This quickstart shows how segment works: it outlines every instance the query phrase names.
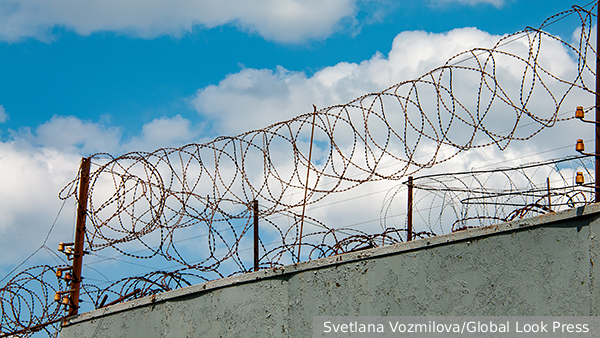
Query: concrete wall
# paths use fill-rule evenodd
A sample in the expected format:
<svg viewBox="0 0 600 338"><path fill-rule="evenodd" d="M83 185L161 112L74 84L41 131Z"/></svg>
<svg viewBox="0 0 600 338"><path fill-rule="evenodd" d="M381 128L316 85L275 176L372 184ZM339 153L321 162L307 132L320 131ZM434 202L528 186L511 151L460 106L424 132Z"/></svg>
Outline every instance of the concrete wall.
<svg viewBox="0 0 600 338"><path fill-rule="evenodd" d="M313 316L357 315L364 316L458 315L476 316L513 315L561 315L600 316L598 282L594 283L598 262L600 225L600 204L563 212L440 236L434 238L369 250L218 280L117 305L79 315L68 320L62 328L61 337L227 337L311 337Z"/></svg>

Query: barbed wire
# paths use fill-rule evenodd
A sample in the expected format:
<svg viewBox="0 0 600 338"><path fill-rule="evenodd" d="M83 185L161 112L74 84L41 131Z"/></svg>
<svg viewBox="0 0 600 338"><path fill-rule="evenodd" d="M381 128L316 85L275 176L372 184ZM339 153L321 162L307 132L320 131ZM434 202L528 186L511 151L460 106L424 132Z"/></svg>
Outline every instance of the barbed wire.
<svg viewBox="0 0 600 338"><path fill-rule="evenodd" d="M319 204L329 196L350 191L364 184L381 181L402 182L406 177L445 162L468 150L492 147L504 150L514 141L527 141L545 129L572 118L560 118L559 113L568 96L575 91L593 94L596 52L591 43L593 12L577 6L549 18L543 25L575 14L580 23L578 42L571 44L540 29L529 28L504 37L492 48L476 48L457 54L441 66L413 80L401 82L380 92L364 95L348 103L325 108L235 136L223 136L205 144L190 144L177 148L164 148L149 152L132 152L116 157L105 153L92 155L94 167L90 175L87 216L86 250L93 254L109 248L134 259L163 259L177 265L174 269L154 271L140 276L120 278L103 287L91 284L83 285L82 297L88 297L94 308L195 284L204 281L252 271L245 249L253 223L252 204L256 199L260 204L259 216L264 235L260 240L260 269L406 241L405 226L388 226L385 222L391 204L399 190L390 193L382 210L382 232L374 234L351 227L337 228L299 211L303 206ZM589 203L588 193L569 182L556 163L537 163L535 168L554 168L552 174L561 177L546 196L527 170L493 171L485 179L482 173L420 178L415 185L419 194L427 192L429 197L420 197L416 203L429 203L425 217L417 212L429 227L415 232L412 237L429 237L444 232L449 213L453 218L450 231L547 212L563 207ZM0 290L2 333L21 332L27 337L43 323L53 323L51 328L43 327L49 335L61 316L58 305L49 300L48 293L61 291L59 279L54 285L46 275L59 267L43 266L21 272ZM577 61L575 72L554 74L541 56L545 45L560 45ZM204 239L190 259L180 247L182 233ZM503 76L503 65L519 66L522 78L516 87ZM59 197L64 200L77 196L78 176L60 192ZM498 174L506 179L503 187L496 191L485 184L498 181ZM544 101L550 114L537 114L533 103ZM312 137L318 156L311 162L307 155L313 146ZM441 205L442 212L434 217L434 204ZM547 197L552 197L552 206L541 203ZM309 232L302 233L303 223L309 224ZM299 256L298 246L305 248L303 256ZM450 177L461 186L447 183Z"/></svg>
<svg viewBox="0 0 600 338"><path fill-rule="evenodd" d="M594 93L585 81L595 73L588 65L588 54L596 55L590 40L593 15L579 6L558 16L577 13L581 23L579 45L574 46L541 30L530 28L504 37L492 48L475 48L452 57L442 66L414 80L402 82L381 92L365 95L345 104L332 106L260 129L229 137L220 137L206 144L189 144L179 148L164 148L151 152L134 152L116 157L106 154L93 155L97 167L91 172L88 217L91 225L87 234L89 250L96 251L111 247L123 254L137 258L163 257L181 264L183 268L195 268L201 271L215 271L223 261L231 260L243 271L247 271L239 254L239 244L250 228L251 204L254 199L261 202L260 218L275 228L282 244L298 245L302 239L290 233L301 219L298 208L320 202L329 195L345 192L365 183L384 180L395 181L448 160L469 149L493 146L503 150L513 141L525 141L559 121L571 119L558 117L561 104L574 89ZM177 230L203 226L208 233L206 246L210 249L204 260L190 265L175 247L174 235ZM571 52L577 61L577 71L567 77L555 75L540 61L541 45L557 42ZM519 62L523 76L519 89L511 96L511 89L503 87L498 71L501 62ZM478 79L476 99L468 98L472 105L456 93L455 84L463 72ZM551 103L553 114L544 118L527 108L538 90ZM316 163L308 163L305 149L314 116L317 143L322 156ZM268 222L269 217L281 213L291 215L295 220L291 227L283 230L273 222ZM501 112L506 123L506 112L512 112L513 117L506 132L501 133L494 130L498 121L490 116ZM338 240L334 230L316 219L309 219L324 230L310 235L331 234L335 244ZM511 53L507 49L517 37L526 47L525 55ZM144 255L132 253L125 248L132 242L148 251ZM436 102L423 102L420 96L430 90ZM75 181L65 189L72 192L60 194L62 199L73 196ZM522 135L517 128L524 124L535 124ZM291 261L302 260L288 249ZM304 182L307 169L311 175L311 182ZM225 248L225 254L216 255L217 248ZM216 224L224 224L224 230L217 230ZM308 192L306 201L302 198L304 190Z"/></svg>
<svg viewBox="0 0 600 338"><path fill-rule="evenodd" d="M61 308L62 304L54 299L56 293L65 291L59 287L64 283L57 281L56 272L59 267L40 265L23 270L6 283L0 290L0 310L2 314L0 318L0 337L18 336L27 337L35 332L43 330L50 336L56 335L59 329L59 323L64 317L64 313Z"/></svg>
<svg viewBox="0 0 600 338"><path fill-rule="evenodd" d="M575 176L578 171L589 183L594 177L594 160L588 156L571 156L563 158L533 163L511 168L438 174L416 177L412 180L416 208L414 213L421 224L426 224L430 232L446 233L458 231L470 228L488 226L501 222L505 222L568 209L594 203L594 190L585 185L576 183ZM395 199L402 188L396 187L388 192L382 210L382 223L385 225Z"/></svg>

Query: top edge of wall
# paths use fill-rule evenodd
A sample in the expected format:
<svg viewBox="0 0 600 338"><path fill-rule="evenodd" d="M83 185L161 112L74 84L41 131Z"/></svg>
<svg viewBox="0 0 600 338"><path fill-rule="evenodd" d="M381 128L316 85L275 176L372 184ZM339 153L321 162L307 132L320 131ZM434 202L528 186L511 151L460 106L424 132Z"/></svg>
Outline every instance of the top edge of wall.
<svg viewBox="0 0 600 338"><path fill-rule="evenodd" d="M63 320L63 327L90 320L96 319L104 316L186 296L235 285L305 271L315 270L330 266L406 252L425 249L436 246L496 235L502 233L520 231L524 229L550 225L557 222L591 216L600 213L600 203L524 219L520 219L485 227L479 227L409 242L352 252L275 268L267 269L210 281L204 283L141 298L84 313Z"/></svg>

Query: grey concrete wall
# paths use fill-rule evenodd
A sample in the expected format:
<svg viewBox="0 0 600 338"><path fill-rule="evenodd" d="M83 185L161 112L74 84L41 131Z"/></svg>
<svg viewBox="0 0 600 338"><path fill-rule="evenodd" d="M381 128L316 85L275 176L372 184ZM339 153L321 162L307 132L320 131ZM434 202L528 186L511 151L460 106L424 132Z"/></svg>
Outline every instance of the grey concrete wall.
<svg viewBox="0 0 600 338"><path fill-rule="evenodd" d="M61 338L82 337L311 337L313 316L357 315L362 316L463 315L471 316L520 315L559 315L600 316L598 288L594 283L599 247L600 204L563 212L440 236L434 238L353 253L214 281L85 313L67 320L62 329Z"/></svg>

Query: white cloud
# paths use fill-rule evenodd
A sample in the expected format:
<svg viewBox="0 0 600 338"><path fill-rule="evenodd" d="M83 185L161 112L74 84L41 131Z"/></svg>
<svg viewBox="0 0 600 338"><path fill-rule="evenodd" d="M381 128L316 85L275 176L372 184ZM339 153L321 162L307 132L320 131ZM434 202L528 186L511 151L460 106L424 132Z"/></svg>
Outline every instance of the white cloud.
<svg viewBox="0 0 600 338"><path fill-rule="evenodd" d="M123 146L123 149L134 150L140 150L151 151L158 148L169 147L175 147L183 145L196 139L200 132L197 126L192 126L190 121L178 115L171 118L164 117L155 119L149 123L144 125L140 136L133 139Z"/></svg>
<svg viewBox="0 0 600 338"><path fill-rule="evenodd" d="M49 0L39 1L17 0L7 0L0 3L0 40L15 41L25 37L48 39L53 27L63 26L85 36L100 31L112 31L123 32L146 38L150 38L165 34L178 36L197 27L210 28L227 24L234 24L245 30L257 33L269 40L288 42L297 42L307 39L326 37L332 33L341 19L355 16L357 0L331 0L327 1L315 0L300 1L296 0L264 0L256 1L234 0L153 0L149 1L131 0L86 1L70 0Z"/></svg>
<svg viewBox="0 0 600 338"><path fill-rule="evenodd" d="M194 141L198 132L190 122L180 116L157 119L143 126L141 134L126 142L122 141L120 129L82 120L72 116L55 116L50 120L39 126L33 131L26 129L11 133L10 140L0 143L0 203L0 254L3 258L0 264L0 277L4 277L9 267L20 262L41 245L60 208L62 202L57 196L64 186L76 177L81 157L90 155L97 152L106 152L116 155L124 152L142 150L153 150L158 147L177 146ZM74 207L72 198L61 214L47 245L52 251L59 241L69 242L72 238ZM43 249L32 262L54 263Z"/></svg>
<svg viewBox="0 0 600 338"><path fill-rule="evenodd" d="M263 69L244 69L237 73L229 75L218 84L198 90L192 102L198 112L215 121L219 133L234 134L251 129L259 128L311 111L311 104L316 104L318 108L346 102L370 92L377 92L398 82L415 78L443 64L451 56L474 47L492 47L500 37L491 35L473 28L462 28L442 34L433 34L420 31L403 32L396 37L387 58L379 53L359 64L343 62L316 72L311 78L300 72L292 72L279 67L274 71Z"/></svg>
<svg viewBox="0 0 600 338"><path fill-rule="evenodd" d="M6 112L4 107L2 106L4 105L0 105L0 123L3 123L7 121L9 117L9 116Z"/></svg>
<svg viewBox="0 0 600 338"><path fill-rule="evenodd" d="M134 136L129 140L122 140L121 128L107 126L101 123L85 121L73 116L54 116L48 121L37 127L33 133L30 128L23 128L18 131L11 131L12 138L39 147L54 149L65 152L78 153L85 156L99 152L115 154L141 150L147 151L162 147L177 147L195 141L200 132L200 126L192 126L191 122L179 115L170 118L166 117L158 118L144 125L139 136Z"/></svg>
<svg viewBox="0 0 600 338"><path fill-rule="evenodd" d="M24 139L34 145L72 152L81 152L81 154L91 154L97 152L115 152L120 150L119 145L121 136L121 132L119 128L109 127L87 121L83 121L73 116L53 116L50 120L37 127L35 133L32 133L29 128L25 128L17 132L13 132L13 137Z"/></svg>
<svg viewBox="0 0 600 338"><path fill-rule="evenodd" d="M397 36L388 55L377 54L361 63L342 63L322 70L309 77L300 72L291 72L281 68L274 70L245 69L222 80L219 84L199 90L193 100L195 106L216 128L218 134L232 135L252 129L258 128L311 111L311 104L315 103L320 108L349 101L365 93L378 91L400 81L414 78L442 64L452 55L475 46L491 47L500 38L472 28L453 30L445 34L430 34L423 32L405 32ZM61 184L51 185L51 177L63 177L50 172L49 158L58 158L70 170L71 176L64 174L66 181L75 175L79 153L84 149L113 148L122 151L177 145L194 140L198 134L197 128L181 116L157 119L144 126L140 134L124 144L120 140L118 130L68 117L57 117L36 129L36 133L26 132L16 133L15 138L21 137L20 142L29 145L30 149L16 151L19 142L4 143L0 149L0 156L25 156L15 163L30 163L36 158L46 159L31 167L39 167L41 179L33 180L31 184L43 185L40 191L56 191ZM546 131L530 141L515 143L505 152L493 147L466 152L451 160L432 169L439 172L471 169L496 163L500 166L507 161L517 159L511 166L524 162L544 159L549 154L539 154L540 151L568 146L583 133L591 135L589 128L582 132L579 121L571 121ZM398 182L381 181L323 199L324 206L310 205L306 214L334 227L351 225L369 232L379 231L378 218L385 191ZM7 201L15 196L16 205L6 204L15 210L8 210L0 203L0 215L7 215L3 228L9 233L34 223L28 218L26 193L16 186L8 185L12 188L0 197ZM561 45L546 41L540 62L557 74L567 76L576 66ZM282 177L296 177L304 183L305 171L295 172L290 160L293 151L281 144L272 144L272 159ZM513 62L498 64L498 78L509 95L518 99L522 69ZM456 71L455 92L461 101L472 107L475 103L478 82ZM246 157L245 168L249 168L243 177L238 175L230 180L248 180L259 184L263 174L262 154L250 146L251 154ZM499 110L489 116L488 124L493 130L504 131L505 124L514 120L514 112ZM577 105L591 106L594 97L575 92L564 103L563 109L568 110ZM545 96L536 97L528 107L538 115L550 114L552 105ZM15 182L27 179L20 165L4 175ZM226 182L236 167L229 162L220 165L221 179ZM506 46L507 51L528 53L525 41L520 40ZM425 90L422 95L424 105L434 104L436 99ZM286 203L302 199L302 189L298 188L295 196L286 195ZM60 137L56 140L51 136L61 130L70 130L73 136ZM42 210L38 216L44 220L53 218L51 212ZM324 154L316 147L313 158L317 164ZM555 157L574 152L570 149L554 151ZM337 144L342 148L352 146L343 142L343 133ZM10 243L23 256L18 246L24 239ZM237 184L227 192L234 194L240 192ZM465 129L458 129L451 137L460 137ZM299 142L298 147L306 153L307 143ZM394 108L388 112L390 121L394 119ZM198 186L199 190L208 186L203 180ZM271 192L277 195L277 184L273 184ZM211 156L206 156L206 166L210 167ZM381 165L403 165L389 161ZM424 151L425 162L432 152ZM554 89L561 84L547 82ZM396 220L402 225L403 218L401 214ZM42 225L32 231L42 232ZM70 224L64 223L63 228L68 229ZM398 199L401 207L405 201ZM356 153L364 153L361 148Z"/></svg>
<svg viewBox="0 0 600 338"><path fill-rule="evenodd" d="M309 77L302 72L291 72L279 66L276 70L260 69L243 69L237 73L229 75L219 83L198 90L191 101L198 112L209 119L218 134L232 135L253 129L257 129L312 111L312 103L319 108L348 102L366 93L377 92L396 83L417 78L431 70L441 66L450 58L458 53L476 47L493 47L501 37L492 35L474 28L463 28L440 34L433 34L420 31L406 32L397 35L387 57L377 52L371 59L358 63L342 63L322 69ZM521 82L524 72L524 63L498 53L494 70L489 62L486 71L496 70L499 83L513 102L519 102ZM574 79L577 66L563 46L555 41L546 40L537 61L554 74L568 80ZM455 69L453 73L454 95L472 111L476 110L479 76L470 71ZM498 132L514 123L515 111L496 101L494 113L485 118L491 130ZM538 116L548 118L554 113L554 100L542 89L536 91L526 107ZM571 109L577 105L590 105L593 97L579 90L570 93L560 110ZM528 56L528 40L523 37L501 48L507 52ZM436 95L430 86L422 84L420 93L421 105L435 110ZM562 93L567 87L546 76L543 80L557 93ZM485 106L489 93L484 89L480 110ZM478 67L472 59L460 66ZM528 77L523 85L525 93L529 90ZM531 131L525 128L517 132L525 134ZM538 88L542 88L536 78Z"/></svg>
<svg viewBox="0 0 600 338"><path fill-rule="evenodd" d="M377 92L394 84L416 78L442 65L455 54L476 47L493 47L501 37L472 28L463 28L440 34L433 34L419 31L401 33L395 38L391 49L387 56L378 53L369 59L359 63L342 63L320 70L312 76L283 69L244 69L223 79L220 83L198 90L192 101L198 112L207 118L215 127L218 134L232 135L259 128L312 111L311 103L321 108L350 101L366 93ZM577 135L592 135L590 125L583 125L578 121L567 121L547 129L528 141L514 141L505 152L495 146L463 152L454 159L418 173L422 174L468 170L493 164L497 167L506 165L511 166L574 154L573 147ZM383 194L364 199L358 199L325 208L317 208L310 215L336 227L376 218L382 203ZM523 84L524 64L497 53L495 69L499 83L513 102L518 103L522 99L520 91L522 85L525 98L532 79L527 76ZM575 79L577 65L563 46L555 41L545 40L537 62L562 79ZM453 73L454 94L472 112L476 112L480 77L469 71L455 69ZM516 120L515 110L504 105L496 98L494 108L485 119L485 126L491 131L506 135ZM549 118L554 112L554 102L536 79L537 88L526 107L538 117ZM593 95L576 89L566 97L559 112L569 114L578 105L589 106L593 105ZM437 124L436 94L430 85L420 84L420 101L430 119ZM346 194L328 197L326 203L362 195L368 196L374 191L389 188L391 182L381 182L358 188ZM386 117L398 133L402 134L403 116L396 101L392 97L386 104ZM460 145L466 143L473 130L459 123L447 135ZM505 51L518 54L527 58L529 51L527 38L523 38L501 47ZM525 116L521 120L515 136L527 136L540 125ZM425 163L434 155L434 148L422 141L416 159ZM557 100L567 87L542 74L545 85L557 95ZM489 91L483 89L479 111L484 110L490 98ZM475 138L475 145L490 142L491 136L481 133ZM458 150L447 146L438 155L438 161ZM346 146L343 142L345 134L336 132L336 144L342 148ZM352 118L359 130L362 120L357 108ZM386 133L376 133L376 121L368 127L374 139ZM472 59L460 65L467 67L478 67ZM317 148L313 156L317 163L323 159ZM375 222L362 225L372 230L379 225ZM298 146L307 154L308 145L302 143ZM447 121L450 115L442 113L439 120ZM398 156L403 157L402 146L396 148ZM315 139L325 141L318 130ZM409 150L416 138L408 138ZM396 163L392 168L401 168L404 163ZM359 146L355 154L365 153ZM492 67L489 61L486 70L491 71ZM283 175L289 172L294 168L286 168ZM303 198L301 192L293 198ZM398 144L391 140L390 147Z"/></svg>
<svg viewBox="0 0 600 338"><path fill-rule="evenodd" d="M15 140L8 142L0 142L0 186L0 216L0 246L3 259L0 265L0 272L6 267L21 261L41 245L52 224L62 203L57 196L62 187L76 176L80 156L75 153L42 147L35 147L22 140ZM67 241L71 240L73 205L68 203L47 245L52 248L60 241ZM3 278L5 273L0 273Z"/></svg>
<svg viewBox="0 0 600 338"><path fill-rule="evenodd" d="M359 10L365 11L368 15L362 24L368 24L381 20L391 8L398 7L381 0L257 0L253 1L239 0L152 0L148 1L134 0L90 0L86 1L68 0L44 0L40 1L20 0L4 0L0 5L0 40L12 42L31 37L43 40L51 40L53 27L64 27L83 35L104 31L118 32L144 38L152 38L162 35L180 36L197 28L206 29L224 25L234 25L244 31L258 34L268 40L290 43L296 43L311 39L326 38L336 31L345 28L351 28L358 32L361 25L356 17ZM489 3L500 8L505 0L430 0L433 5L456 3L475 5L481 3Z"/></svg>

